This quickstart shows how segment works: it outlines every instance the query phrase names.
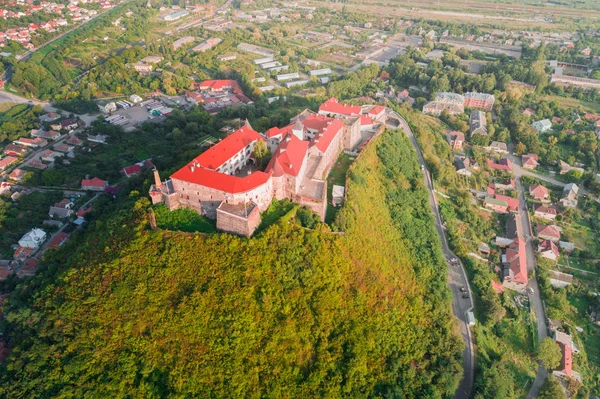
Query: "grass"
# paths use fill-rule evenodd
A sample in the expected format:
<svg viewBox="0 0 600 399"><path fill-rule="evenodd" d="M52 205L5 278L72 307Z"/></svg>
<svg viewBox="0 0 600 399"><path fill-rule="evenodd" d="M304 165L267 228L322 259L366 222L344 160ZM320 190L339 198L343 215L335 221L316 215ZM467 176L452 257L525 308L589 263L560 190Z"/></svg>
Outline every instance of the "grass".
<svg viewBox="0 0 600 399"><path fill-rule="evenodd" d="M355 157L352 157L347 154L342 153L332 168L327 179L327 192L328 204L325 219L325 223L331 224L334 220L337 213L340 208L333 207L331 204L332 198L332 191L334 185L344 186L345 187L347 172Z"/></svg>
<svg viewBox="0 0 600 399"><path fill-rule="evenodd" d="M556 101L561 104L562 107L566 109L572 109L574 110L580 107L586 110L592 111L600 114L600 103L594 102L589 102L572 98L563 97L555 95L544 95L546 96L541 96L541 100L550 101Z"/></svg>
<svg viewBox="0 0 600 399"><path fill-rule="evenodd" d="M6 102L2 102L4 103L0 103L0 113L2 113L6 112L17 104L18 103Z"/></svg>
<svg viewBox="0 0 600 399"><path fill-rule="evenodd" d="M160 228L174 231L195 232L212 233L216 232L216 225L214 221L208 219L189 209L178 209L174 211L169 211L164 204L160 204L154 208L157 225Z"/></svg>
<svg viewBox="0 0 600 399"><path fill-rule="evenodd" d="M291 211L295 206L292 202L287 199L280 201L275 198L272 201L270 206L261 215L261 222L256 231L256 233L263 231L268 227L275 223L282 217Z"/></svg>

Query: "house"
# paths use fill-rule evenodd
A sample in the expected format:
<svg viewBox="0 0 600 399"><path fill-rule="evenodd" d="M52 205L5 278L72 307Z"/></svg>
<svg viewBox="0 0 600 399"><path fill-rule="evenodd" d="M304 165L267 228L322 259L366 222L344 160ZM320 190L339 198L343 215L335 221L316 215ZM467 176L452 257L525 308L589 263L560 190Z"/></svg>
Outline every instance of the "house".
<svg viewBox="0 0 600 399"><path fill-rule="evenodd" d="M123 168L120 172L126 177L130 177L139 174L141 171L141 166L136 164Z"/></svg>
<svg viewBox="0 0 600 399"><path fill-rule="evenodd" d="M585 119L590 122L594 122L598 121L599 117L598 114L592 113L585 113L584 116Z"/></svg>
<svg viewBox="0 0 600 399"><path fill-rule="evenodd" d="M561 362L558 368L551 373L558 378L568 380L573 379L581 382L581 377L579 373L573 370L572 358L573 352L571 347L560 342L557 342L561 349L562 357Z"/></svg>
<svg viewBox="0 0 600 399"><path fill-rule="evenodd" d="M111 113L116 111L117 109L116 103L111 101L99 101L97 105L100 111L101 112L107 114Z"/></svg>
<svg viewBox="0 0 600 399"><path fill-rule="evenodd" d="M74 147L66 144L62 144L61 142L61 144L57 144L53 146L53 149L56 151L63 153L68 153L72 151L73 151Z"/></svg>
<svg viewBox="0 0 600 399"><path fill-rule="evenodd" d="M472 138L475 134L479 134L487 136L488 132L487 127L487 121L486 116L484 112L477 110L473 110L470 115L470 133Z"/></svg>
<svg viewBox="0 0 600 399"><path fill-rule="evenodd" d="M553 270L549 270L549 281L552 286L556 288L564 288L572 284L573 280L573 275ZM552 259L555 260L557 259Z"/></svg>
<svg viewBox="0 0 600 399"><path fill-rule="evenodd" d="M519 235L508 247L502 257L502 274L503 286L510 289L519 291L525 289L528 283L528 277L526 257L525 242Z"/></svg>
<svg viewBox="0 0 600 399"><path fill-rule="evenodd" d="M491 152L502 153L508 153L508 149L506 143L502 142L494 141L485 149Z"/></svg>
<svg viewBox="0 0 600 399"><path fill-rule="evenodd" d="M48 248L51 249L55 249L61 246L68 240L69 236L67 233L63 232L59 232L52 237L48 243Z"/></svg>
<svg viewBox="0 0 600 399"><path fill-rule="evenodd" d="M574 183L568 183L563 190L562 197L559 201L563 207L572 208L576 208L578 201L577 196L578 198L579 187Z"/></svg>
<svg viewBox="0 0 600 399"><path fill-rule="evenodd" d="M17 276L21 278L34 276L38 266L39 260L34 257L31 257L23 264L17 273Z"/></svg>
<svg viewBox="0 0 600 399"><path fill-rule="evenodd" d="M11 156L7 156L1 159L0 160L0 171L5 171L9 166L18 161L18 158L16 158Z"/></svg>
<svg viewBox="0 0 600 399"><path fill-rule="evenodd" d="M495 100L494 96L486 93L469 92L464 95L464 107L472 109L482 109L488 111L492 111Z"/></svg>
<svg viewBox="0 0 600 399"><path fill-rule="evenodd" d="M14 181L20 182L27 174L27 172L21 169L17 168L18 169L14 169L8 176L8 178Z"/></svg>
<svg viewBox="0 0 600 399"><path fill-rule="evenodd" d="M496 194L494 199L506 202L507 206L507 211L510 212L518 212L520 203L518 199L519 198L513 198L509 196L501 195Z"/></svg>
<svg viewBox="0 0 600 399"><path fill-rule="evenodd" d="M13 144L25 147L37 148L46 146L48 144L47 140L37 137L33 139L28 138L24 137L22 137L17 140L13 142Z"/></svg>
<svg viewBox="0 0 600 399"><path fill-rule="evenodd" d="M95 177L91 179L83 179L81 183L81 188L82 190L91 191L104 191L104 189L108 186L108 182L100 179L96 177Z"/></svg>
<svg viewBox="0 0 600 399"><path fill-rule="evenodd" d="M526 108L526 109L522 111L522 115L524 115L528 117L531 117L533 114L533 110L529 109L531 108Z"/></svg>
<svg viewBox="0 0 600 399"><path fill-rule="evenodd" d="M535 184L537 185L530 185L529 188L529 195L533 198L539 201L548 201L550 198L549 190L545 187L541 185Z"/></svg>
<svg viewBox="0 0 600 399"><path fill-rule="evenodd" d="M18 242L19 246L25 248L37 249L44 242L46 238L46 233L42 230L38 228L35 228L30 231L24 235L22 237Z"/></svg>
<svg viewBox="0 0 600 399"><path fill-rule="evenodd" d="M516 184L514 179L503 179L505 180L495 182L490 184L491 188L495 190L507 191L511 191L516 190Z"/></svg>
<svg viewBox="0 0 600 399"><path fill-rule="evenodd" d="M51 129L56 130L65 130L70 131L76 129L78 126L78 120L74 118L71 118L62 120L58 123L54 123L50 125Z"/></svg>
<svg viewBox="0 0 600 399"><path fill-rule="evenodd" d="M49 215L51 218L64 219L70 217L74 212L72 209L68 208L59 207L55 206L51 206L49 210Z"/></svg>
<svg viewBox="0 0 600 399"><path fill-rule="evenodd" d="M556 225L540 225L538 224L536 228L537 232L537 238L544 240L549 240L558 243L560 240L560 231Z"/></svg>
<svg viewBox="0 0 600 399"><path fill-rule="evenodd" d="M87 138L87 140L94 143L105 144L107 136L105 135L88 135Z"/></svg>
<svg viewBox="0 0 600 399"><path fill-rule="evenodd" d="M450 115L458 115L464 113L464 105L460 104L449 103L445 102L431 101L424 104L422 111L425 114L435 115L438 116L445 112L446 112Z"/></svg>
<svg viewBox="0 0 600 399"><path fill-rule="evenodd" d="M222 55L218 55L217 59L222 62L234 60L237 58L237 54L226 54Z"/></svg>
<svg viewBox="0 0 600 399"><path fill-rule="evenodd" d="M55 207L59 207L65 209L72 209L75 203L68 198L64 198L61 201L54 204Z"/></svg>
<svg viewBox="0 0 600 399"><path fill-rule="evenodd" d="M3 151L6 155L13 156L23 156L27 154L28 150L28 149L19 145L13 144L9 144L7 145L6 145Z"/></svg>
<svg viewBox="0 0 600 399"><path fill-rule="evenodd" d="M538 131L538 133L543 133L551 129L552 128L552 124L550 120L548 119L542 119L544 120L539 120L532 123L532 127Z"/></svg>
<svg viewBox="0 0 600 399"><path fill-rule="evenodd" d="M52 122L60 118L61 116L60 114L52 112L45 114L40 116L39 118L41 123Z"/></svg>
<svg viewBox="0 0 600 399"><path fill-rule="evenodd" d="M506 157L504 157L496 162L496 161L492 159L488 159L488 166L493 170L512 173L512 162Z"/></svg>
<svg viewBox="0 0 600 399"><path fill-rule="evenodd" d="M489 197L485 198L483 203L484 207L490 209L495 212L500 213L506 213L508 210L508 203L505 201L501 199L491 198L493 197Z"/></svg>
<svg viewBox="0 0 600 399"><path fill-rule="evenodd" d="M523 168L530 169L535 169L538 165L538 155L536 154L528 153L530 154L523 155L522 158L522 162Z"/></svg>
<svg viewBox="0 0 600 399"><path fill-rule="evenodd" d="M454 159L454 165L458 174L466 176L471 176L472 174L471 170L470 169L470 160L467 158L463 156L456 155Z"/></svg>
<svg viewBox="0 0 600 399"><path fill-rule="evenodd" d="M76 146L80 146L84 143L75 135L71 137L66 141L67 144Z"/></svg>
<svg viewBox="0 0 600 399"><path fill-rule="evenodd" d="M545 258L553 261L557 261L559 254L559 250L556 244L552 241L548 240L543 240L538 246L537 250L540 255Z"/></svg>
<svg viewBox="0 0 600 399"><path fill-rule="evenodd" d="M134 69L138 72L143 73L148 73L152 72L153 68L153 66L154 65L141 62L138 62L132 65Z"/></svg>
<svg viewBox="0 0 600 399"><path fill-rule="evenodd" d="M584 169L580 167L573 167L571 166L567 163L561 160L559 160L559 166L561 170L560 170L559 174L563 175L568 173L572 170L577 170L581 172L582 174L584 171Z"/></svg>
<svg viewBox="0 0 600 399"><path fill-rule="evenodd" d="M542 204L537 204L539 205L534 206L534 216L537 217L542 218L546 220L554 220L557 215L557 209L551 206L550 207Z"/></svg>

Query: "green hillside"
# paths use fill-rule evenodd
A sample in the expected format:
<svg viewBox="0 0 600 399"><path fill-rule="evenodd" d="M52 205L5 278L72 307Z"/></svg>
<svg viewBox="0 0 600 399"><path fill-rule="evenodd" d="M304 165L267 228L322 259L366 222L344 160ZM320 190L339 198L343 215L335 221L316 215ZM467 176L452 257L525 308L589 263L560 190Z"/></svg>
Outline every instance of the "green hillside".
<svg viewBox="0 0 600 399"><path fill-rule="evenodd" d="M336 221L346 234L333 234L325 224L312 231L301 227L291 213L250 240L225 234L207 234L149 230L147 221L148 199L133 196L115 213L91 225L85 235L73 240L47 259L40 275L20 285L6 303L3 330L13 350L0 371L0 397L123 398L446 398L456 390L461 372L460 356L462 345L451 317L450 296L445 282L447 270L441 253L412 147L400 133L385 133L361 155L350 171L347 202Z"/></svg>

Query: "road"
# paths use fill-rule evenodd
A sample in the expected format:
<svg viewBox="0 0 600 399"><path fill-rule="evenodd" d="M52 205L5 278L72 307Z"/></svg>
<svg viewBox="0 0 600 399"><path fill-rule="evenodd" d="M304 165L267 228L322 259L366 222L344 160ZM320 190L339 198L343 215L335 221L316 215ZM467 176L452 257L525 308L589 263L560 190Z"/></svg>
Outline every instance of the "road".
<svg viewBox="0 0 600 399"><path fill-rule="evenodd" d="M49 103L40 101L28 99L5 91L0 91L0 103L7 103L5 102L13 103L31 103L37 105L41 105L43 106Z"/></svg>
<svg viewBox="0 0 600 399"><path fill-rule="evenodd" d="M532 229L528 211L524 188L521 179L522 176L533 176L555 185L563 187L565 184L557 180L550 177L536 174L526 170L521 167L521 160L511 154L509 157L513 164L513 169L519 201L519 215L518 219L525 244L528 273L534 271L536 267L536 252L532 242ZM539 342L548 336L548 332L546 322L546 318L537 280L535 277L529 280L529 285L528 295L531 307L535 316L538 340ZM540 364L534 381L527 396L528 399L536 398L540 388L546 379L549 372Z"/></svg>
<svg viewBox="0 0 600 399"><path fill-rule="evenodd" d="M448 282L452 292L453 298L452 308L454 315L460 320L460 334L465 343L465 349L463 355L463 363L464 373L454 399L467 399L471 397L474 380L474 369L475 365L473 343L471 332L468 323L467 313L473 310L474 306L471 290L463 264L458 259L458 263L453 265L448 268ZM442 243L442 249L447 259L459 258L450 250L434 191L434 187L429 172L426 168L425 160L416 140L408 124L400 115L395 112L388 110L388 118L392 118L398 121L400 127L405 133L411 142L417 154L418 161L424 171L424 182L429 192L429 201L434 217L435 226ZM468 290L469 298L465 299L460 291L463 286ZM388 125L388 127L396 129L396 126Z"/></svg>

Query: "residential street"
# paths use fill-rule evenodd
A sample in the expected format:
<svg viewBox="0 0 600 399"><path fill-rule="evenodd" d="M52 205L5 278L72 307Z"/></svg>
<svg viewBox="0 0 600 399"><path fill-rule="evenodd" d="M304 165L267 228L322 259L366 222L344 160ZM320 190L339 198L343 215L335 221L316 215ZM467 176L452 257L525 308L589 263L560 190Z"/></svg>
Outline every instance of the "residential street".
<svg viewBox="0 0 600 399"><path fill-rule="evenodd" d="M474 354L472 337L468 322L468 312L472 311L474 306L471 291L464 267L459 259L457 263L448 267L448 280L453 296L453 312L460 322L460 332L465 344L465 349L463 355L463 362L464 374L458 389L455 395L455 399L466 399L470 398L473 387L474 377ZM435 226L441 239L443 251L446 259L458 259L449 247L443 225L429 172L426 168L424 157L418 144L408 124L400 115L388 109L388 118L392 118L398 121L399 126L388 124L388 127L393 129L402 128L410 140L417 154L418 161L424 171L424 180L429 192L429 202L434 216ZM469 295L468 299L463 298L459 288L465 287Z"/></svg>

